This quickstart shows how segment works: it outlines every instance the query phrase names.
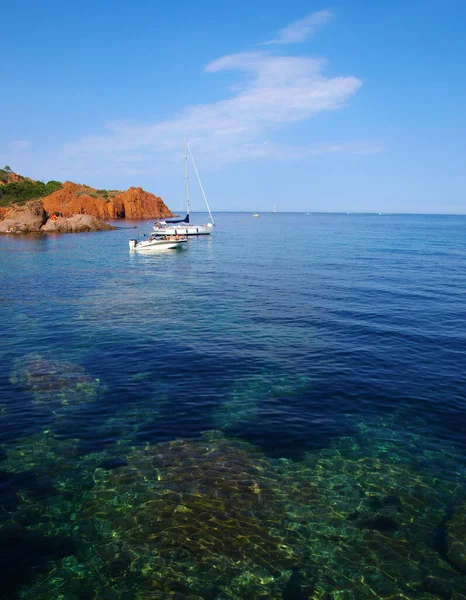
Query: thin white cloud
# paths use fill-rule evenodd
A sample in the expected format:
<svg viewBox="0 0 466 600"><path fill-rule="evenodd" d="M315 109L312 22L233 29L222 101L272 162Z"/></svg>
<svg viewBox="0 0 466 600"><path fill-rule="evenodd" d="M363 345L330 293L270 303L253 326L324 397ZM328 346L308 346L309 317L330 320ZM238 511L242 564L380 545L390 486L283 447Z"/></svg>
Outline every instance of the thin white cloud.
<svg viewBox="0 0 466 600"><path fill-rule="evenodd" d="M199 161L204 160L212 168L219 168L235 162L255 159L292 160L316 155L337 153L368 154L381 151L382 145L368 141L345 143L311 143L305 146L285 145L264 141L278 131L283 132L289 124L306 121L320 113L342 109L363 84L353 74L330 77L325 74L326 61L305 56L276 55L272 50L230 54L216 59L205 66L204 73L211 77L218 73L232 72L231 82L227 90L228 96L220 101L188 106L180 113L167 120L137 125L128 123L116 122L108 124L102 134L86 137L65 145L60 160L55 159L56 168L60 165L64 171L75 170L88 173L150 173L157 169L164 170L171 164L179 168L183 137L187 135ZM277 38L266 43L275 45L303 41L313 34L318 26L328 22L332 17L331 11L318 11L293 23L278 33Z"/></svg>
<svg viewBox="0 0 466 600"><path fill-rule="evenodd" d="M216 154L216 160L218 165L228 164L252 159L280 161L290 161L308 158L308 157L335 154L364 155L375 154L380 152L384 149L381 143L370 141L363 141L343 143L317 143L305 145L299 145L279 144L268 141L253 143L247 143L229 148L224 148Z"/></svg>
<svg viewBox="0 0 466 600"><path fill-rule="evenodd" d="M333 17L332 11L328 10L323 10L308 14L308 15L292 23L283 29L279 31L277 37L273 39L263 43L263 45L279 45L301 43L305 41L311 37L321 25L328 23Z"/></svg>
<svg viewBox="0 0 466 600"><path fill-rule="evenodd" d="M355 76L327 77L322 73L326 62L306 57L274 56L266 52L229 54L208 64L205 69L208 74L233 70L247 75L230 98L213 103L187 107L181 114L170 120L144 125L112 124L107 127L108 134L85 138L75 143L67 144L65 152L76 157L95 155L119 162L126 160L135 163L139 157L157 156L178 152L183 136L187 134L201 152L214 157L245 154L244 144L255 143L266 133L290 123L306 120L319 112L340 109L362 84Z"/></svg>

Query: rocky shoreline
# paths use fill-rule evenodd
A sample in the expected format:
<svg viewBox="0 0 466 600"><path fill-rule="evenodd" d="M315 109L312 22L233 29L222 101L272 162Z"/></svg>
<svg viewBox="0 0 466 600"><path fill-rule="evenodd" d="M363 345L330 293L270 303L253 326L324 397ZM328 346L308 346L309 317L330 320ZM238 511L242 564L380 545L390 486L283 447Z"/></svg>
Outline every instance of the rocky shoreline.
<svg viewBox="0 0 466 600"><path fill-rule="evenodd" d="M102 221L94 216L86 214L77 214L69 216L64 216L55 211L50 213L45 210L42 200L32 200L22 206L17 205L7 208L0 223L0 234L4 234L8 235L15 234L60 233L76 233L90 231L112 230L116 228Z"/></svg>
<svg viewBox="0 0 466 600"><path fill-rule="evenodd" d="M138 187L131 187L125 191L115 190L96 189L87 185L70 182L50 181L46 184L14 173L8 166L0 170L0 234L18 234L58 232L62 233L116 229L104 221L107 220L165 218L173 216L171 211L164 203L161 198Z"/></svg>

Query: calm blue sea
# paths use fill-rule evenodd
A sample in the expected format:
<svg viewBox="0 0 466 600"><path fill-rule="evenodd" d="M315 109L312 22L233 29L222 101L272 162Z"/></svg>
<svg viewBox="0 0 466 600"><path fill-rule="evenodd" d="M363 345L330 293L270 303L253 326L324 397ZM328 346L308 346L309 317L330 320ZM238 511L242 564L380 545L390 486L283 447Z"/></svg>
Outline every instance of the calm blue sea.
<svg viewBox="0 0 466 600"><path fill-rule="evenodd" d="M0 238L1 369L0 385L0 599L268 599L363 600L367 598L460 600L466 597L466 216L261 213L259 219L243 213L218 213L213 236L189 240L186 249L149 255L129 251L128 240L150 231L151 222L119 222L120 230L97 233Z"/></svg>

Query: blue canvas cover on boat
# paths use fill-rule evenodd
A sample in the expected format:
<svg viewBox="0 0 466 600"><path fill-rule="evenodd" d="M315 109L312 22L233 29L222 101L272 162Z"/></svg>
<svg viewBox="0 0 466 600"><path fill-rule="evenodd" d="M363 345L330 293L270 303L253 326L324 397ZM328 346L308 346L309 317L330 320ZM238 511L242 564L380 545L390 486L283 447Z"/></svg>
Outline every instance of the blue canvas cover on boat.
<svg viewBox="0 0 466 600"><path fill-rule="evenodd" d="M190 220L189 219L189 214L186 214L185 218L184 219L176 220L164 220L164 221L167 225L172 224L181 223L185 223L189 224Z"/></svg>

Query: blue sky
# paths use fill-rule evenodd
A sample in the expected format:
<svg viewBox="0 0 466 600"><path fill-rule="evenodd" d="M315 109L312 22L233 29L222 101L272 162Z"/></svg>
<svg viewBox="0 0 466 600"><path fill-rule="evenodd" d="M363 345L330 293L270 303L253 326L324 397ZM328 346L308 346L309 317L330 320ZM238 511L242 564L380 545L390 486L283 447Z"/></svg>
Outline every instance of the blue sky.
<svg viewBox="0 0 466 600"><path fill-rule="evenodd" d="M183 208L183 136L188 136L212 210L266 211L276 205L278 211L422 212L466 213L466 4L465 0L343 1L333 3L266 1L223 3L208 1L163 3L137 0L132 3L96 2L63 3L61 1L10 3L0 39L1 122L0 135L0 164L37 179L67 179L101 188L140 186L161 196L173 211ZM204 208L192 180L194 210Z"/></svg>

